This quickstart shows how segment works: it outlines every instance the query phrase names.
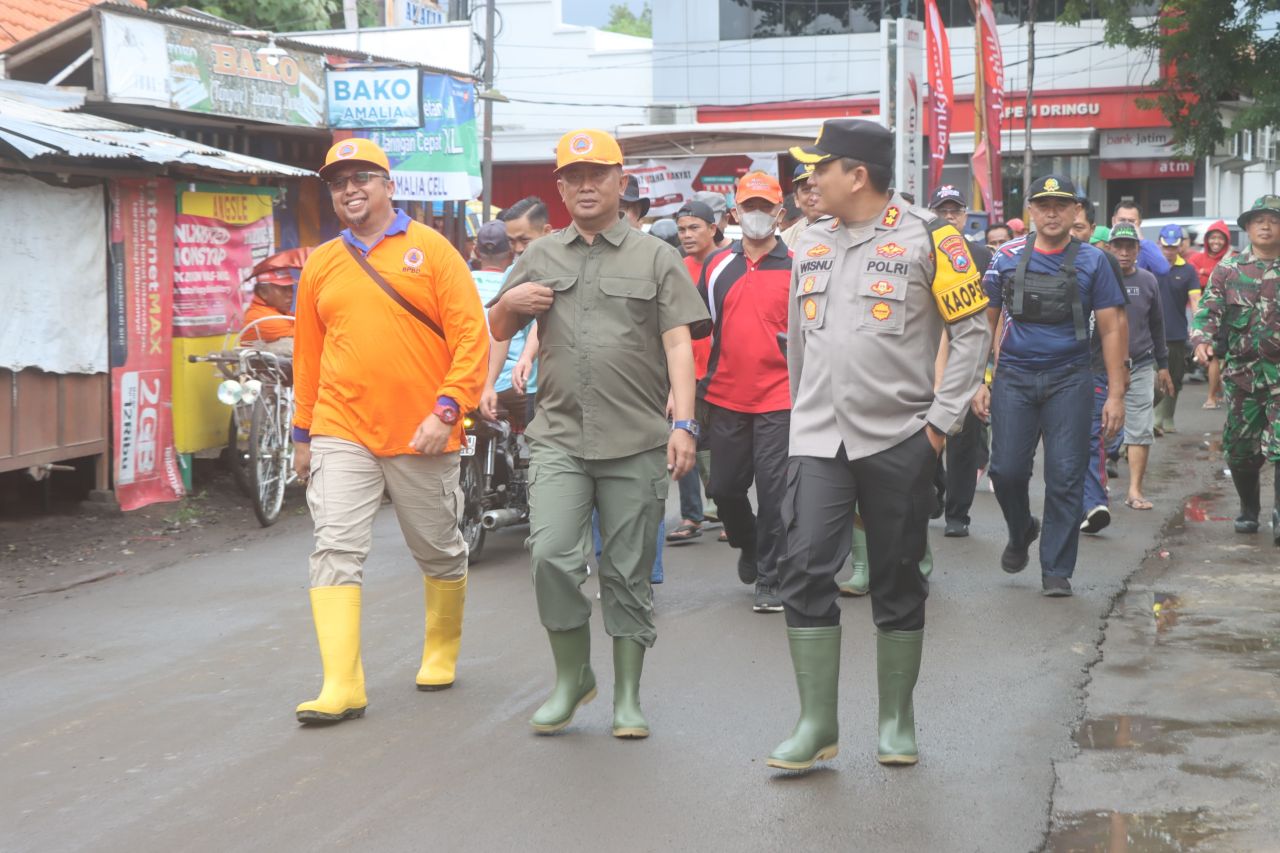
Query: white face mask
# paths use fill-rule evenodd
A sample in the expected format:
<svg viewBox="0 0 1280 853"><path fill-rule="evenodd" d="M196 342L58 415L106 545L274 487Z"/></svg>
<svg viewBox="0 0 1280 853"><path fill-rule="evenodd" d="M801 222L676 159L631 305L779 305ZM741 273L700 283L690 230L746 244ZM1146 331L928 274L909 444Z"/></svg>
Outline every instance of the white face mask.
<svg viewBox="0 0 1280 853"><path fill-rule="evenodd" d="M776 223L776 215L761 211L750 211L739 214L740 225L743 235L749 239L758 240L765 239L773 233Z"/></svg>

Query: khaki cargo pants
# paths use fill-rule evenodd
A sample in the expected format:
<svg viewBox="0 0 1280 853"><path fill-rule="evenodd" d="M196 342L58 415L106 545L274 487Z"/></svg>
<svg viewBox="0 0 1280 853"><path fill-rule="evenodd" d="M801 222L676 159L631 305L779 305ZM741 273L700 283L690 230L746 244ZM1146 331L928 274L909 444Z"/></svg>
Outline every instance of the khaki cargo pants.
<svg viewBox="0 0 1280 853"><path fill-rule="evenodd" d="M406 544L425 576L444 579L458 579L466 576L468 553L457 522L462 499L459 487L459 457L456 452L435 456L408 455L377 457L360 444L329 436L315 436L312 441L311 471L307 487L307 498L315 526L316 544L310 559L310 586L361 585L363 564L371 548L373 523L385 488L389 492Z"/></svg>
<svg viewBox="0 0 1280 853"><path fill-rule="evenodd" d="M662 519L669 486L665 447L611 460L586 460L544 443L531 441L529 550L540 621L549 631L575 630L590 620L591 602L579 589L587 577L586 554L592 543L591 527L593 507L598 510L602 544L599 579L605 629L611 637L632 639L650 648L656 640L650 576L656 554L658 528Z"/></svg>

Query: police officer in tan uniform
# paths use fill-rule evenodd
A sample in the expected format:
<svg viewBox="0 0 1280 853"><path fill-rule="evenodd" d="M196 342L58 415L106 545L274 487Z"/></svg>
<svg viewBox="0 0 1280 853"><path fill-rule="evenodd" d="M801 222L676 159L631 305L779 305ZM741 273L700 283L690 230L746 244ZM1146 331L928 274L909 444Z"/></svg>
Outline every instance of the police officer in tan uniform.
<svg viewBox="0 0 1280 853"><path fill-rule="evenodd" d="M832 118L806 153L815 163L814 182L823 212L833 216L804 230L795 244L789 311L788 350L792 411L787 491L782 510L788 543L777 568L802 711L793 734L768 757L768 766L803 771L838 751L837 695L841 633L835 576L849 554L855 509L865 521L873 617L876 624L879 698L879 761L884 764L914 764L917 760L912 694L920 666L928 582L918 568L926 552L928 523L934 502L933 473L946 436L958 432L982 378L990 343L979 271L959 231L891 190L893 143L890 132L871 121ZM951 351L935 391L934 362L945 329Z"/></svg>

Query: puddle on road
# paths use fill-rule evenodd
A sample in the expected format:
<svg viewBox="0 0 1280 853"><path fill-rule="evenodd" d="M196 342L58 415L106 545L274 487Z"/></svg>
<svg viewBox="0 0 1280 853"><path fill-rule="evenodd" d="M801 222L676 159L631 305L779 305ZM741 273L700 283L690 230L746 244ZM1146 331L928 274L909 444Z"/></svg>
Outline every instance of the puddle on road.
<svg viewBox="0 0 1280 853"><path fill-rule="evenodd" d="M1265 734L1280 731L1280 719L1272 718L1202 721L1196 722L1139 715L1118 715L1114 716L1085 719L1072 737L1080 750L1127 750L1156 755L1168 755L1183 752L1185 742L1193 738L1223 738L1256 733Z"/></svg>
<svg viewBox="0 0 1280 853"><path fill-rule="evenodd" d="M1226 829L1212 824L1203 810L1189 812L1173 812L1158 814L1132 814L1108 811L1056 815L1054 827L1044 847L1045 853L1171 853L1194 850L1198 845L1223 833Z"/></svg>

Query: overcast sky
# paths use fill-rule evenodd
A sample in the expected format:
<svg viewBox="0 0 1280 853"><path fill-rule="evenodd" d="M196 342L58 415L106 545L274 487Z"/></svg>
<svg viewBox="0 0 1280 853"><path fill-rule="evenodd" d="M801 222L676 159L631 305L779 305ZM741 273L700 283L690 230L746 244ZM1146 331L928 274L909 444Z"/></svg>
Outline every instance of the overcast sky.
<svg viewBox="0 0 1280 853"><path fill-rule="evenodd" d="M624 3L631 8L633 12L638 13L642 10L644 4L643 0L562 0L565 23L570 24L597 26L602 26L607 23L610 17L610 6L620 3Z"/></svg>

